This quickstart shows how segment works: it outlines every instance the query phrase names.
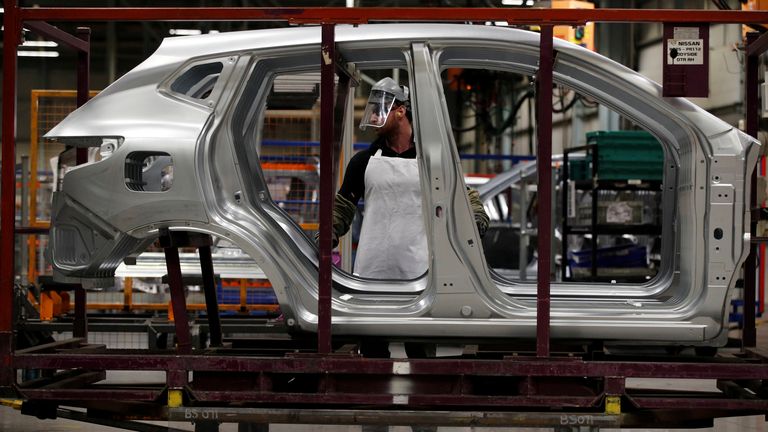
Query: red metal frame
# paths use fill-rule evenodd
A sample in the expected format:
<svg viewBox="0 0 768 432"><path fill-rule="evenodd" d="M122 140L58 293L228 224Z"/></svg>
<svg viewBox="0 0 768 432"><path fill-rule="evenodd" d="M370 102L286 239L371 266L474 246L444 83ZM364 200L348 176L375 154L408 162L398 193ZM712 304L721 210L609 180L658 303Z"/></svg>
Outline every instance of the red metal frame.
<svg viewBox="0 0 768 432"><path fill-rule="evenodd" d="M11 0L5 6L4 27L9 30L3 32L4 47L15 47L20 44L22 23L30 30L78 51L78 107L88 101L90 50L90 28L78 28L77 36L73 36L45 22L39 21L25 21L19 18L20 9L15 0ZM6 259L0 261L0 299L12 299L13 291L15 252L14 247L15 238L14 233L34 233L38 230L15 229L15 198L4 199L0 207L0 253L5 253ZM4 49L4 83L3 114L2 153L2 161L15 161L15 144L16 126L15 122L17 57L15 49ZM13 311L13 301L0 304L0 357L2 361L0 368L0 385L4 385L13 379L13 370L8 368L13 347L12 327ZM76 336L86 337L87 327L84 290L80 287L75 289L76 301L76 322L73 330ZM11 169L2 169L0 192L1 197L15 197L15 174L11 163ZM77 163L84 162L87 154L85 149L77 149Z"/></svg>
<svg viewBox="0 0 768 432"><path fill-rule="evenodd" d="M177 341L176 348L179 354L188 354L192 352L192 347L189 323L188 310L186 306L186 296L184 290L183 279L180 266L180 261L178 249L170 232L166 229L161 229L160 234L160 244L163 248L166 262L168 278L168 284L170 289L172 309Z"/></svg>
<svg viewBox="0 0 768 432"><path fill-rule="evenodd" d="M513 24L541 24L542 28L539 77L538 152L540 179L539 219L541 226L549 226L551 209L550 188L551 130L552 113L547 94L551 97L552 67L552 25L582 24L588 21L607 22L694 22L758 24L768 22L768 12L742 11L601 9L589 10L474 8L437 9L433 8L93 8L19 8L15 0L5 5L2 160L15 161L16 53L22 23L33 25L35 21L231 21L263 20L322 24L324 59L322 63L322 167L332 166L333 116L333 25L337 23L362 23L374 21L506 21ZM168 388L182 388L187 385L187 371L196 371L201 374L228 371L257 374L265 392L247 392L198 390L198 395L217 401L236 400L303 403L382 403L377 395L359 391L351 393L335 392L333 386L344 383L343 377L358 374L403 377L398 361L321 356L312 358L246 358L220 355L206 356L195 355L99 354L12 352L12 327L14 240L14 165L5 163L1 174L2 212L0 247L0 315L0 386L15 385L15 368L71 369L166 370ZM623 383L625 377L680 378L706 378L724 380L768 379L768 363L761 358L733 363L588 362L579 360L565 361L550 357L549 338L549 259L551 246L548 232L539 235L537 359L492 361L470 360L409 360L406 377L416 383L424 377L523 377L521 395L500 398L465 395L463 381L456 381L457 389L450 394L434 393L411 396L409 405L437 405L478 406L597 407L595 396L556 397L551 391L536 397L538 389L547 386L538 380L589 377L605 380L605 394L626 395ZM318 351L323 354L331 353L330 254L330 214L333 198L332 182L322 182L321 187L321 232L319 294ZM40 388L18 390L32 399L73 400L122 398L136 400L155 400L160 392L153 390L122 390L90 388ZM766 400L694 399L685 400L631 396L636 407L690 406L699 408L721 406L742 410L768 411ZM271 391L270 380L274 374L301 374L326 377L312 394L277 394ZM748 57L754 58L765 50L768 40L764 36L748 45ZM748 113L754 117L756 81L747 79ZM757 127L748 115L748 128Z"/></svg>
<svg viewBox="0 0 768 432"><path fill-rule="evenodd" d="M321 175L319 188L320 192L319 225L320 230L319 247L318 326L318 353L327 354L331 353L332 285L332 237L333 209L335 194L333 189L334 179L334 78L336 67L335 36L334 25L324 23L322 27L321 56L320 60L321 68L321 142L320 167Z"/></svg>
<svg viewBox="0 0 768 432"><path fill-rule="evenodd" d="M768 38L759 36L759 34L751 32L747 34L746 41L747 53L745 65L745 104L746 132L757 139L758 133L758 56L768 49ZM756 347L755 305L757 253L757 247L756 243L750 243L750 253L745 263L744 288L743 301L744 299L743 315L744 319L742 333L742 343L744 347ZM751 186L749 203L752 208L761 206L757 201L757 180L758 170L756 167L751 177ZM754 237L756 233L757 223L756 219L750 218L750 235Z"/></svg>
<svg viewBox="0 0 768 432"><path fill-rule="evenodd" d="M502 360L430 359L361 359L355 356L319 356L300 354L284 356L278 363L274 358L245 357L232 355L212 356L197 354L181 356L174 353L139 355L133 353L97 354L82 355L77 353L56 352L55 347L44 350L28 349L14 356L13 366L17 368L44 369L68 369L81 368L91 370L107 369L140 371L145 370L179 370L221 372L269 372L279 374L304 373L353 374L371 374L409 376L424 375L440 376L456 374L492 376L557 377L596 377L708 379L755 380L768 379L768 359L756 357L747 362L736 359L691 363L683 361L671 362L637 361L586 361L576 357L538 358L528 356L508 357ZM408 363L407 372L398 372L398 364Z"/></svg>
<svg viewBox="0 0 768 432"><path fill-rule="evenodd" d="M89 100L90 80L90 38L91 32L90 28L80 27L76 29L76 36L87 44L87 49L78 49L77 56L78 56L77 71L77 94L76 103L78 107L83 105ZM87 162L88 152L86 148L78 148L76 151L76 164L82 164Z"/></svg>
<svg viewBox="0 0 768 432"><path fill-rule="evenodd" d="M15 375L11 365L11 355L13 347L13 297L15 254L14 242L15 208L15 150L16 128L16 86L17 56L15 48L20 42L21 22L18 16L19 11L16 5L16 0L5 1L3 42L4 40L3 59L3 85L2 152L2 163L0 179L0 256L5 257L0 262L0 385L8 385L12 383Z"/></svg>
<svg viewBox="0 0 768 432"><path fill-rule="evenodd" d="M375 21L478 22L505 20L510 23L526 24L576 25L591 22L673 22L688 23L695 22L760 24L768 22L768 12L758 11L675 10L665 9L554 9L532 8L401 8L381 7L359 8L289 8L216 7L182 8L120 8L40 7L40 8L19 8L18 20L61 21L222 21L283 21L292 23L359 24Z"/></svg>
<svg viewBox="0 0 768 432"><path fill-rule="evenodd" d="M537 161L538 183L537 191L538 197L538 226L542 228L538 230L537 310L537 355L541 357L548 357L550 353L549 347L550 331L550 286L551 254L551 205L552 201L551 184L551 166L552 144L551 140L552 118L551 106L552 102L553 40L553 27L549 25L542 25L540 32L540 57L536 91L537 103Z"/></svg>
<svg viewBox="0 0 768 432"><path fill-rule="evenodd" d="M488 412L499 411L560 410L564 413L583 412L603 416L607 397L620 397L627 415L653 415L656 427L672 424L685 425L684 419L733 415L763 414L768 411L768 400L757 395L761 391L755 386L752 394L736 383L759 382L768 378L768 362L755 358L752 364L735 360L702 362L583 361L577 358L507 358L503 360L471 360L437 359L426 360L370 359L335 356L295 356L261 358L253 357L157 354L138 356L134 354L98 354L86 355L50 352L36 353L33 348L16 356L14 366L27 368L101 370L168 370L166 385L119 388L88 385L87 376L82 378L79 386L24 387L17 390L26 399L78 405L108 400L161 403L161 396L165 388L184 389L189 401L187 406L214 409L223 403L268 404L279 407L358 406L392 408L456 410ZM723 392L647 392L625 388L625 378L716 379ZM615 418L615 426L646 425L649 420L645 417L646 424L633 422L629 419ZM675 419L662 421L659 412L675 407ZM194 371L194 381L185 382L186 371ZM447 416L438 423L451 424L452 420ZM402 386L406 381L409 389L403 394ZM112 410L108 405L101 412Z"/></svg>

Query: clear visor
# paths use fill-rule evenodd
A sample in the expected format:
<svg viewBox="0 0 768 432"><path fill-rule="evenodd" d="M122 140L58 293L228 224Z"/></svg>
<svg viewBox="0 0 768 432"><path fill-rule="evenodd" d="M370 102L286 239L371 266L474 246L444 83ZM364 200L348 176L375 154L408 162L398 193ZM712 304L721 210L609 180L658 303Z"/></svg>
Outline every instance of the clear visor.
<svg viewBox="0 0 768 432"><path fill-rule="evenodd" d="M395 98L392 94L380 91L373 91L370 95L359 126L361 130L365 130L365 128L369 126L377 128L382 127L385 123L394 103Z"/></svg>

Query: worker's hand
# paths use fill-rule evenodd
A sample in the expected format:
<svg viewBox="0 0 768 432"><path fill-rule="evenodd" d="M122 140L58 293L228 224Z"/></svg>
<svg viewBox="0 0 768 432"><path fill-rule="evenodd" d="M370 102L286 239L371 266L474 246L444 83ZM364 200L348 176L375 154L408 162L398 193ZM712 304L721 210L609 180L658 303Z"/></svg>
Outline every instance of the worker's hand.
<svg viewBox="0 0 768 432"><path fill-rule="evenodd" d="M332 249L337 247L339 242L338 237L335 232L332 232ZM320 235L319 231L315 233L314 240L316 246L319 250L319 237Z"/></svg>
<svg viewBox="0 0 768 432"><path fill-rule="evenodd" d="M356 208L355 204L354 204L342 196L337 194L334 201L333 216L332 243L332 248L337 248L339 241L339 237L343 236L349 229L355 214ZM319 247L319 230L315 235L315 245Z"/></svg>
<svg viewBox="0 0 768 432"><path fill-rule="evenodd" d="M481 238L484 236L489 226L490 219L485 211L478 191L467 187L467 193L479 234Z"/></svg>

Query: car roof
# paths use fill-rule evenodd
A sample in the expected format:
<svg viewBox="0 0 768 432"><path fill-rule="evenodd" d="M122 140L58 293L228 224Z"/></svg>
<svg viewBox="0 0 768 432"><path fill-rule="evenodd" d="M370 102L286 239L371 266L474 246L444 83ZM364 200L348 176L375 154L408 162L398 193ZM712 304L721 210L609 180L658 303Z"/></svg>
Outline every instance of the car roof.
<svg viewBox="0 0 768 432"><path fill-rule="evenodd" d="M167 76L189 60L259 50L294 48L305 46L310 48L319 44L321 39L321 26L294 26L282 28L218 33L201 35L168 37L149 58L111 85L87 105L98 105L99 99L123 91L130 91L140 85L157 85L163 73ZM392 24L336 25L335 39L342 47L346 43L380 43L384 45L394 45L422 40L443 44L476 44L483 41L509 43L528 50L538 50L539 33L507 27L467 24L406 23ZM654 97L661 97L661 87L655 82L620 64L577 45L556 38L552 43L558 52L572 56L603 70L607 76L621 76L635 88ZM696 122L707 136L725 132L729 126L685 99L669 98L675 109L689 117L698 117ZM77 114L83 106L48 133L47 137L81 136L88 133L96 133L95 128L68 127L75 121L88 123L86 116ZM92 108L88 113L95 121L99 118L106 124L110 123L109 116L115 117L108 106L100 106L98 110Z"/></svg>

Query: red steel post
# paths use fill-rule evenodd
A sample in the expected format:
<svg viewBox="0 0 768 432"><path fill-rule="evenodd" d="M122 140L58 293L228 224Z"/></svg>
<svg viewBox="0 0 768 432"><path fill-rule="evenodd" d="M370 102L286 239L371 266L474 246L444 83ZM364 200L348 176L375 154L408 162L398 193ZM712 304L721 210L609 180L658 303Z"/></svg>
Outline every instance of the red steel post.
<svg viewBox="0 0 768 432"><path fill-rule="evenodd" d="M331 308L332 278L331 260L332 248L332 214L334 202L334 193L333 189L334 179L333 153L334 135L334 86L335 64L335 45L334 24L322 24L321 61L321 101L320 192L319 227L320 231L319 246L318 314L318 353L331 353L331 330L332 312Z"/></svg>
<svg viewBox="0 0 768 432"><path fill-rule="evenodd" d="M747 34L746 45L747 49L745 79L745 98L746 132L753 137L757 138L758 132L758 60L760 52L749 52L749 47L758 40L759 33L751 32ZM743 347L756 347L755 310L755 299L757 252L757 245L751 242L749 255L744 265L744 295L742 342ZM757 168L751 175L751 191L748 203L751 210L756 207L757 201L756 187L757 183ZM756 234L756 221L750 216L750 232L753 238ZM751 216L754 212L749 211Z"/></svg>
<svg viewBox="0 0 768 432"><path fill-rule="evenodd" d="M214 269L212 259L211 246L206 245L198 247L206 306L210 341L211 347L218 347L222 346L222 337L221 322L219 312Z"/></svg>
<svg viewBox="0 0 768 432"><path fill-rule="evenodd" d="M87 339L88 332L87 319L87 294L82 285L78 284L74 290L75 301L74 306L75 317L73 323L73 337Z"/></svg>
<svg viewBox="0 0 768 432"><path fill-rule="evenodd" d="M192 350L191 337L187 312L187 308L177 242L175 240L173 234L166 228L160 229L160 244L164 250L168 279L168 284L170 289L172 310L174 317L174 325L176 333L177 345L177 352L183 354L189 354Z"/></svg>
<svg viewBox="0 0 768 432"><path fill-rule="evenodd" d="M90 73L89 65L90 59L90 43L91 29L86 27L78 27L75 34L89 45L87 50L78 50L77 61L77 106L79 107L83 105L88 101ZM76 153L76 164L82 164L87 162L88 148L77 148Z"/></svg>
<svg viewBox="0 0 768 432"><path fill-rule="evenodd" d="M89 69L90 51L90 38L91 32L90 28L84 27L78 27L76 31L77 38L82 40L86 45L86 49L78 50L77 77L77 97L76 102L78 107L84 105L88 99L90 71ZM81 286L75 287L75 319L73 325L73 336L83 338L87 340L88 327L87 326L87 310L86 305L87 299L86 290ZM76 165L87 163L88 148L76 148Z"/></svg>
<svg viewBox="0 0 768 432"><path fill-rule="evenodd" d="M537 357L548 357L550 353L550 289L551 245L552 230L551 221L551 199L552 195L551 168L552 99L553 43L553 27L549 25L542 25L540 32L540 52L539 69L537 75L537 161L538 183L537 191L538 197L538 254L537 277Z"/></svg>
<svg viewBox="0 0 768 432"><path fill-rule="evenodd" d="M11 363L11 355L13 347L13 305L15 250L15 167L16 101L17 47L20 42L20 22L18 18L18 8L16 0L5 0L4 5L3 57L2 138L0 185L0 264L0 385L7 388L14 382L15 376Z"/></svg>

